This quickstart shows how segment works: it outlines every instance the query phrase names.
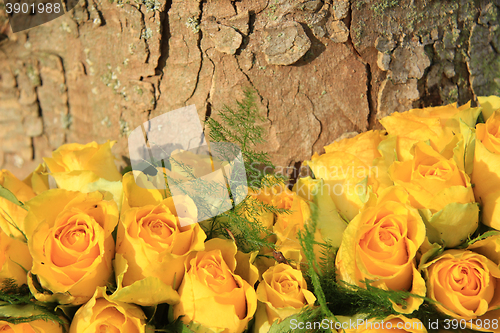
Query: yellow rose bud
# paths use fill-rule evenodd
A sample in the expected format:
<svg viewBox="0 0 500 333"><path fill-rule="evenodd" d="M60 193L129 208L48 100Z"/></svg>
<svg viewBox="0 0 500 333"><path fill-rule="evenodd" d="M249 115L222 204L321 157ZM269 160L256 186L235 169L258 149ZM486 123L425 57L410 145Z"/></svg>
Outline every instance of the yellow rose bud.
<svg viewBox="0 0 500 333"><path fill-rule="evenodd" d="M114 162L115 158L111 151L111 149L115 142L109 141L103 144L99 144L92 142L85 145L76 143L62 145L52 153L52 158L43 158L59 188L70 190L78 191L88 184L96 181L101 178L110 181L121 181L121 175Z"/></svg>
<svg viewBox="0 0 500 333"><path fill-rule="evenodd" d="M91 299L83 306L78 309L71 323L69 333L103 332L126 333L146 333L146 317L143 311L136 305L115 301L109 298L103 290L99 288Z"/></svg>
<svg viewBox="0 0 500 333"><path fill-rule="evenodd" d="M253 200L258 202L250 203L250 205L259 205L258 201L263 202L268 205L272 205L272 195L270 192L270 188L265 187L256 191L249 188L248 190L249 200ZM241 212L246 216L250 218L256 219L263 226L269 229L273 227L274 221L274 213L267 211L263 212L262 210L259 214L253 214L251 217L248 211Z"/></svg>
<svg viewBox="0 0 500 333"><path fill-rule="evenodd" d="M25 237L22 233L24 226L24 220L27 214L27 210L2 197L0 197L0 228L9 235L25 241ZM8 170L0 170L0 185L14 194L18 200L24 203L36 195L30 187L18 179Z"/></svg>
<svg viewBox="0 0 500 333"><path fill-rule="evenodd" d="M421 296L425 296L425 283L415 266L415 256L425 237L425 226L417 210L410 206L407 193L400 187L391 187L382 192L379 199L371 198L364 209L349 223L344 233L343 239L336 258L336 265L339 280L365 288L364 280L375 280L371 285L384 289L405 290ZM401 313L410 313L419 307L423 300L419 298L412 298L407 299L407 307L393 304L395 310Z"/></svg>
<svg viewBox="0 0 500 333"><path fill-rule="evenodd" d="M50 321L38 320L28 322L26 323L12 324L4 321L0 321L0 332L5 333L62 333L63 329L61 325L57 323Z"/></svg>
<svg viewBox="0 0 500 333"><path fill-rule="evenodd" d="M500 229L500 175L499 171L500 159L500 109L492 114L485 124L477 124L476 129L476 140L473 171L472 176L472 182L474 185L474 194L476 199L482 206L482 211L483 223L495 229Z"/></svg>
<svg viewBox="0 0 500 333"><path fill-rule="evenodd" d="M184 265L190 252L203 250L206 236L199 224L191 222L196 220L196 206L188 196L183 198L167 198L157 205L150 205L142 207L132 208L122 214L118 225L116 253L121 255L127 260L128 269L123 278L123 285L126 286L150 276L159 278L163 283L177 289L181 283L184 273ZM183 211L179 217L173 204L175 199L178 206L183 199L195 216L190 216ZM183 228L179 222L184 219L192 220Z"/></svg>
<svg viewBox="0 0 500 333"><path fill-rule="evenodd" d="M0 284L3 279L14 279L18 285L25 284L27 280L25 272L31 270L32 260L31 255L30 255L27 244L18 239L12 238L10 237L0 229Z"/></svg>
<svg viewBox="0 0 500 333"><path fill-rule="evenodd" d="M497 110L500 109L500 97L492 95L493 96L486 96L488 97L482 96L478 96L478 101L481 107L481 111L483 115L483 118L486 119L490 118L493 113Z"/></svg>
<svg viewBox="0 0 500 333"><path fill-rule="evenodd" d="M438 310L456 319L472 320L473 325L482 326L477 319L492 319L488 312L497 310L500 305L500 270L495 263L483 255L467 250L447 250L437 258L426 264L423 267L427 277L427 283L428 297L437 301L436 306ZM490 313L498 319L496 312Z"/></svg>
<svg viewBox="0 0 500 333"><path fill-rule="evenodd" d="M429 240L433 242L443 242L448 247L453 247L459 245L471 234L476 230L478 223L478 206L474 202L473 190L468 177L456 164L453 158L447 159L423 142L419 142L414 147L414 159L402 162L394 162L389 171L391 177L395 183L404 187L410 196L410 201L415 208L422 209L427 221Z"/></svg>
<svg viewBox="0 0 500 333"><path fill-rule="evenodd" d="M169 196L168 189L158 189L150 180L148 176L139 171L132 171L125 174L122 179L123 191L123 200L121 210L122 213L130 208L137 207L142 207L148 205L155 205L160 203L165 197Z"/></svg>
<svg viewBox="0 0 500 333"><path fill-rule="evenodd" d="M272 200L274 205L278 208L288 209L291 213L278 214L273 229L277 239L276 243L276 247L283 255L294 267L299 268L304 257L302 253L302 248L298 238L299 231L303 230L305 224L310 218L311 214L309 204L305 199L283 186L279 188ZM270 265L274 265L275 259L266 261L267 266L261 266L260 269L267 269ZM273 253L266 253L268 255Z"/></svg>
<svg viewBox="0 0 500 333"><path fill-rule="evenodd" d="M186 265L186 272L179 290L180 302L172 307L175 319L181 316L181 320L185 323L195 322L217 332L243 332L249 321L255 313L257 305L257 299L253 286L234 273L236 266L235 256L237 252L236 245L231 241L219 239L212 239L205 243L205 250L196 254Z"/></svg>
<svg viewBox="0 0 500 333"><path fill-rule="evenodd" d="M304 199L286 188L283 188L282 192L273 198L273 202L276 207L290 210L290 213L279 214L276 219L273 229L274 232L277 236L277 244L278 246L284 243L290 242L296 244L300 249L300 245L297 238L299 230L303 229L305 223L310 217L310 210L308 202Z"/></svg>
<svg viewBox="0 0 500 333"><path fill-rule="evenodd" d="M452 158L453 150L460 139L458 135L460 132L460 121L466 122L464 123L473 128L481 108L470 108L470 103L457 107L456 103L444 106L415 109L403 113L395 112L379 121L390 134L397 136L397 152L398 160L405 161L412 160L411 149L417 142L429 140L430 145L437 151L448 158Z"/></svg>
<svg viewBox="0 0 500 333"><path fill-rule="evenodd" d="M33 258L32 274L36 274L42 287L51 291L53 295L40 294L29 280L30 289L40 301L55 300L61 303L82 304L89 300L98 286L105 286L112 275L112 260L114 253L114 242L112 233L118 221L118 210L116 204L111 198L105 199L101 193L95 192L86 194L58 189L54 189L42 193L31 200L26 204L29 210L25 223L25 227L28 238L28 246Z"/></svg>
<svg viewBox="0 0 500 333"><path fill-rule="evenodd" d="M39 194L44 191L50 189L48 178L47 169L45 164L39 164L34 171L23 180L24 183L33 189L34 193Z"/></svg>
<svg viewBox="0 0 500 333"><path fill-rule="evenodd" d="M262 312L263 318L256 317L256 321L260 327L259 332L267 332L270 326L276 320L280 321L291 315L295 314L301 311L304 306L313 305L316 299L312 292L307 290L307 284L302 275L301 271L297 270L286 264L278 264L271 267L263 274L262 279L257 289L257 298L264 307L266 311Z"/></svg>
<svg viewBox="0 0 500 333"><path fill-rule="evenodd" d="M320 156L315 153L310 161L304 163L309 166L317 179L323 179L334 202L342 214L350 220L356 216L364 203L364 198L370 189L375 192L393 184L386 174L386 170L394 157L395 139L386 137L384 132L378 131L368 131L350 139L345 139L325 147L326 153Z"/></svg>
<svg viewBox="0 0 500 333"><path fill-rule="evenodd" d="M381 321L373 319L365 320L358 319L356 322L355 329L348 328L344 330L347 333L426 333L427 329L421 321L415 318L411 319L401 315L390 315ZM347 327L351 326L353 320L351 318L351 322L340 322L336 323L337 327ZM342 332L342 328L337 331Z"/></svg>

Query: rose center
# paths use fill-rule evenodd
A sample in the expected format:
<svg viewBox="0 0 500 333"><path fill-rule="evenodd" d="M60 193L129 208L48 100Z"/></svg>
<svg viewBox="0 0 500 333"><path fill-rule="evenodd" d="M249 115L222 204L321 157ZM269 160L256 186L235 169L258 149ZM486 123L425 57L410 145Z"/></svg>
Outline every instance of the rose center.
<svg viewBox="0 0 500 333"><path fill-rule="evenodd" d="M295 283L289 280L287 280L281 283L281 288L283 293L287 294L296 290L297 289L297 285L296 281Z"/></svg>
<svg viewBox="0 0 500 333"><path fill-rule="evenodd" d="M420 172L423 177L436 178L445 179L449 177L449 176L452 172L453 171L450 165L445 161L441 161L431 166L421 165L418 167Z"/></svg>
<svg viewBox="0 0 500 333"><path fill-rule="evenodd" d="M480 282L477 277L478 273L477 269L466 266L461 265L454 268L452 276L455 286L455 290L464 292L468 293L472 291L478 291L480 288Z"/></svg>
<svg viewBox="0 0 500 333"><path fill-rule="evenodd" d="M169 237L172 233L170 229L165 226L164 223L158 220L156 220L150 225L150 229L152 232L153 233L163 238Z"/></svg>
<svg viewBox="0 0 500 333"><path fill-rule="evenodd" d="M222 269L218 266L211 264L209 264L204 268L208 274L216 280L218 281L222 281L226 279L225 278L223 274Z"/></svg>
<svg viewBox="0 0 500 333"><path fill-rule="evenodd" d="M110 326L106 324L103 324L99 326L97 333L118 333L120 332L116 327L112 326L110 328Z"/></svg>
<svg viewBox="0 0 500 333"><path fill-rule="evenodd" d="M396 241L393 236L392 233L385 229L381 229L379 233L379 237L380 239L384 244L388 246L392 246L394 245Z"/></svg>

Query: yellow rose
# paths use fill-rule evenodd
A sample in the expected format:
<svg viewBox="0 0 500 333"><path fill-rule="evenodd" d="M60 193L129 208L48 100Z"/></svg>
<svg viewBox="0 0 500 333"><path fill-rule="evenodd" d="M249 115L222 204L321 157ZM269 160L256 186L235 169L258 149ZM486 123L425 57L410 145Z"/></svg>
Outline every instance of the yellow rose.
<svg viewBox="0 0 500 333"><path fill-rule="evenodd" d="M131 208L121 215L117 233L116 253L121 255L127 262L128 268L123 278L123 285L128 286L147 277L157 277L165 284L177 289L181 283L184 273L184 265L190 253L203 250L206 236L199 224L192 222L196 220L196 207L190 198L186 196L182 198L176 198L177 208L183 199L186 203L187 210L179 215L176 210L173 197L167 198L157 205L148 205L143 207ZM180 220L189 220L186 226L181 227ZM117 276L120 272L114 271Z"/></svg>
<svg viewBox="0 0 500 333"><path fill-rule="evenodd" d="M18 239L10 237L0 229L0 284L3 279L14 279L18 285L25 284L27 280L25 272L31 269L32 259L26 243Z"/></svg>
<svg viewBox="0 0 500 333"><path fill-rule="evenodd" d="M236 245L231 241L219 239L211 239L205 243L205 250L196 254L186 265L186 272L179 290L180 302L173 306L173 314L175 318L180 318L185 323L195 322L217 332L243 332L256 311L257 303L256 293L253 287L254 280L250 284L235 273L236 265L235 257L237 252Z"/></svg>
<svg viewBox="0 0 500 333"><path fill-rule="evenodd" d="M402 162L396 162L389 168L389 173L395 184L402 185L410 195L410 201L415 208L420 209L426 219L429 241L434 242L443 242L448 247L454 247L460 244L478 228L478 207L474 200L473 191L468 177L456 164L454 160L445 158L424 142L419 142L414 147L414 159Z"/></svg>
<svg viewBox="0 0 500 333"><path fill-rule="evenodd" d="M356 216L364 203L364 198L371 187L372 191L376 192L393 184L386 174L387 167L391 164L394 157L395 138L386 137L383 131L370 131L358 135L354 138L341 140L325 147L326 153L320 156L315 153L310 161L305 162L311 169L317 179L323 179L335 204L343 215L350 220Z"/></svg>
<svg viewBox="0 0 500 333"><path fill-rule="evenodd" d="M91 298L97 286L105 286L112 276L112 260L114 253L114 242L112 233L118 221L118 210L115 202L110 198L104 198L103 194L96 192L86 194L57 189L44 192L31 200L26 205L30 211L25 221L25 226L29 249L33 257L33 266L30 273L37 275L42 287L55 294L49 296L38 293L32 281L28 280L31 290L39 300L55 300L61 303L82 304Z"/></svg>
<svg viewBox="0 0 500 333"><path fill-rule="evenodd" d="M371 285L384 289L405 290L421 296L425 296L425 283L415 265L415 256L425 237L425 226L417 210L410 206L407 193L401 187L391 187L382 192L378 199L371 197L364 209L349 223L344 233L343 239L336 258L336 263L338 278L348 283L364 287L364 280L375 280ZM419 307L423 300L419 298L411 298L407 300L407 308L397 304L393 304L395 310L401 313L410 313Z"/></svg>
<svg viewBox="0 0 500 333"><path fill-rule="evenodd" d="M27 323L12 324L4 321L0 321L0 332L5 333L62 333L63 329L60 324L50 321L38 320L27 322Z"/></svg>
<svg viewBox="0 0 500 333"><path fill-rule="evenodd" d="M62 145L52 153L52 158L43 158L50 171L50 175L54 177L59 188L77 191L85 187L87 184L95 182L101 178L110 181L121 181L121 175L114 162L115 158L111 151L111 149L115 142L109 141L103 144L99 144L92 142L85 145L76 143Z"/></svg>
<svg viewBox="0 0 500 333"><path fill-rule="evenodd" d="M6 233L21 240L26 240L22 232L25 218L27 214L27 210L2 197L0 197L0 228ZM18 179L8 170L0 170L0 185L14 194L18 200L24 203L36 195L30 187Z"/></svg>
<svg viewBox="0 0 500 333"><path fill-rule="evenodd" d="M498 309L500 305L500 270L497 264L481 254L467 250L447 250L437 258L422 266L427 277L427 285L428 297L437 301L436 308L447 315L457 319L472 320L473 328L488 331L500 331L498 326L492 330L484 326L485 320L498 319L500 314Z"/></svg>
<svg viewBox="0 0 500 333"><path fill-rule="evenodd" d="M359 319L356 323L356 329L349 329L351 323L347 322L338 322L336 327L346 327L344 330L347 333L422 333L426 333L427 329L421 321L415 318L411 319L401 315L391 315L380 321L374 319L364 320ZM343 331L339 328L339 332Z"/></svg>
<svg viewBox="0 0 500 333"><path fill-rule="evenodd" d="M495 229L500 229L500 155L500 109L492 114L485 124L477 124L476 129L476 140L472 181L474 185L474 194L476 199L482 206L482 211L483 223Z"/></svg>
<svg viewBox="0 0 500 333"><path fill-rule="evenodd" d="M135 305L122 302L113 301L102 288L98 288L94 296L83 306L78 309L71 323L69 333L103 332L124 333L146 333L146 317L141 308Z"/></svg>
<svg viewBox="0 0 500 333"><path fill-rule="evenodd" d="M307 290L307 284L302 275L301 271L297 270L286 264L281 263L271 267L262 275L262 279L257 288L257 299L263 303L259 303L259 309L256 316L256 327L255 332L267 332L275 320L280 321L291 315L298 313L307 305L314 305L316 298L313 293Z"/></svg>
<svg viewBox="0 0 500 333"><path fill-rule="evenodd" d="M473 128L481 108L470 108L470 103L457 107L456 103L444 106L424 108L425 109L413 109L409 111L400 113L396 112L388 116L381 119L380 122L389 134L397 136L397 152L398 160L405 161L412 160L411 149L417 142L429 140L431 146L447 158L451 158L453 154L453 150L460 139L460 121Z"/></svg>

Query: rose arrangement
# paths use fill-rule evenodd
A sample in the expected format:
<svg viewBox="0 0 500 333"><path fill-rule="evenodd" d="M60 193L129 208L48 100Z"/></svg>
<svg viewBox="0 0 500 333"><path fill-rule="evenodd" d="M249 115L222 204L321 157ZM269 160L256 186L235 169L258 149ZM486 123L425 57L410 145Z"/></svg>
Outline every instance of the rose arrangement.
<svg viewBox="0 0 500 333"><path fill-rule="evenodd" d="M200 176L215 167L209 159L189 153L185 163L194 166L188 172L178 165L154 166L154 175L134 170L120 173L114 163L113 142L62 145L22 182L7 170L0 171L0 277L3 283L0 293L0 330L8 332L154 332L238 332L343 331L352 332L385 331L424 332L430 329L465 329L500 332L500 228L500 171L500 97L479 97L480 107L448 105L392 114L380 121L386 130L374 130L329 144L322 155L315 154L305 164L313 175L298 179L292 189L277 175L268 175L257 169L247 170L249 189L246 200L213 218L197 223L200 204L188 195L171 195L168 190L153 186L173 173ZM264 157L241 147L247 162L269 163ZM211 126L213 138L222 133L221 127Z"/></svg>

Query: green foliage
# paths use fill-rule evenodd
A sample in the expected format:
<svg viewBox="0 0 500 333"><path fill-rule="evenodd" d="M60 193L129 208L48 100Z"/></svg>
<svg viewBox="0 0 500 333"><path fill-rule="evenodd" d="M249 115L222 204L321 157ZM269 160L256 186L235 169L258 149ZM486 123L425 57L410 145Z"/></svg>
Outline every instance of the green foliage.
<svg viewBox="0 0 500 333"><path fill-rule="evenodd" d="M24 204L18 200L16 196L9 190L1 185L0 186L0 197L1 197L21 207L25 209Z"/></svg>
<svg viewBox="0 0 500 333"><path fill-rule="evenodd" d="M265 142L264 136L264 129L258 124L264 122L265 118L259 115L254 92L248 89L245 92L245 98L241 101L237 101L235 109L226 105L217 115L220 121L210 117L206 122L211 142L227 142L235 144L241 151L243 161L240 165L244 166L245 170L235 169L230 177L232 189L247 186L250 190L257 191L265 187L270 187L277 184L285 184L284 177L277 175L270 176L274 168L266 152L254 152L256 145ZM219 237L233 238L236 242L239 249L246 252L253 251L258 251L263 248L275 248L274 244L268 240L272 233L260 223L259 216L270 212L274 214L284 214L289 212L257 200L253 200L249 195L244 200L230 210L221 213L202 224L207 234L208 238ZM222 146L222 149L217 151L217 155L226 160L233 160L227 157L237 156L238 152L233 150L232 146ZM233 176L246 173L246 182ZM208 194L217 190L217 188L206 188ZM230 196L234 198L235 192ZM210 186L208 183L202 186ZM231 188L227 188L230 193Z"/></svg>
<svg viewBox="0 0 500 333"><path fill-rule="evenodd" d="M307 274L313 286L315 295L320 306L321 311L325 317L334 317L328 305L323 288L321 284L321 276L320 267L317 262L314 251L314 245L319 244L315 241L314 237L316 230L318 212L316 204L312 202L311 207L311 218L304 228L304 230L298 233L298 238L308 263Z"/></svg>
<svg viewBox="0 0 500 333"><path fill-rule="evenodd" d="M4 187L0 185L0 197L1 197L17 205L26 210L23 203L17 199L17 198L11 191ZM4 218L10 225L20 232L23 236L25 241L27 241L27 237L26 236L19 226L15 223L14 219L12 218L4 208L0 207L0 216Z"/></svg>
<svg viewBox="0 0 500 333"><path fill-rule="evenodd" d="M55 313L55 311L57 304L39 302L35 300L27 285L18 286L14 279L3 279L0 291L0 320L15 324L29 322L36 320L52 321L64 325L65 321Z"/></svg>
<svg viewBox="0 0 500 333"><path fill-rule="evenodd" d="M222 110L216 115L222 120L220 122L213 118L207 119L206 124L209 130L209 138L214 142L230 142L236 144L240 147L243 156L245 168L247 173L248 186L253 189L257 189L262 187L261 183L265 175L273 171L274 167L266 153L259 151L254 151L256 145L266 142L263 137L264 131L260 124L264 122L265 118L260 115L256 103L255 93L249 89L244 90L245 98L241 101L237 101L237 105L234 109L228 106L224 106Z"/></svg>
<svg viewBox="0 0 500 333"><path fill-rule="evenodd" d="M271 231L263 226L257 218L265 212L271 212L274 214L285 214L289 212L284 209L279 209L274 206L266 204L248 197L233 209L226 211L202 224L206 233L208 238L220 237L233 238L236 242L238 249L244 252L258 251L264 248L275 249L275 244L268 240L272 233Z"/></svg>

